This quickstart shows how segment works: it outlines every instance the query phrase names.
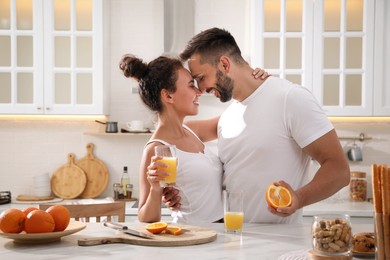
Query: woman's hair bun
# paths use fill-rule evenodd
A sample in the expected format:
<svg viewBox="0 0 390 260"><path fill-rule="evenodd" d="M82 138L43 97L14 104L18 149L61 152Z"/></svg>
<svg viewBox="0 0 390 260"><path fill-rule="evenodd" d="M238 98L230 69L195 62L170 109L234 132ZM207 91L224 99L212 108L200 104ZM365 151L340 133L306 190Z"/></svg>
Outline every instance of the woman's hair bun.
<svg viewBox="0 0 390 260"><path fill-rule="evenodd" d="M129 54L127 54L123 56L121 60L120 59L119 67L123 72L125 77L130 77L134 78L139 81L140 80L144 77L147 72L148 68L147 64L143 62L143 60L138 58L133 55Z"/></svg>

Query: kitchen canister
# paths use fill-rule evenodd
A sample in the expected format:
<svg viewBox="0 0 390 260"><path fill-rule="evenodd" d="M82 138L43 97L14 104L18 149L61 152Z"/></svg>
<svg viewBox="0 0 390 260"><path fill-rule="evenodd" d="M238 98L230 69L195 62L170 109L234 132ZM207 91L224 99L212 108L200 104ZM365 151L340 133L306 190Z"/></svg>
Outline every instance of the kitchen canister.
<svg viewBox="0 0 390 260"><path fill-rule="evenodd" d="M363 172L353 171L355 172L351 172L350 182L349 186L350 190L350 198L352 202L363 202L367 200L367 185L366 174L367 173Z"/></svg>
<svg viewBox="0 0 390 260"><path fill-rule="evenodd" d="M345 214L324 214L314 216L312 227L312 243L314 252L320 255L328 256L332 257L341 256L345 256L341 259L352 259L351 249L352 247L352 230L350 220L350 216Z"/></svg>

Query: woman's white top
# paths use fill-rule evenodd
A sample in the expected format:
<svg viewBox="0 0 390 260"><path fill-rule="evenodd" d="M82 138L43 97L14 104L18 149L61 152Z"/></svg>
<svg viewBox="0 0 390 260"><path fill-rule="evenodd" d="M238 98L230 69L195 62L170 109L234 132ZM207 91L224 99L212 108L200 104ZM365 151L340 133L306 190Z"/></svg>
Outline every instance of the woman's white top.
<svg viewBox="0 0 390 260"><path fill-rule="evenodd" d="M218 156L211 151L205 146L204 153L196 153L186 152L176 148L178 161L177 178L175 187L179 189L179 196L181 196L181 207L179 212L172 212L173 222L188 223L198 223L205 222L210 223L219 220L223 217L222 190L222 180L223 168ZM158 142L167 145L170 144L160 139L151 139L147 144L154 142ZM200 140L196 134L186 126L182 125L189 131Z"/></svg>

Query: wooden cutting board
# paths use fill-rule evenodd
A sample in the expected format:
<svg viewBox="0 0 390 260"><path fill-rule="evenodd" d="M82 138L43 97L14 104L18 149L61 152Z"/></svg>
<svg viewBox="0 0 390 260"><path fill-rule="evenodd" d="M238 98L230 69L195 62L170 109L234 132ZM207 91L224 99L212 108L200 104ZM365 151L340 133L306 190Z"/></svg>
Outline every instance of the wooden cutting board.
<svg viewBox="0 0 390 260"><path fill-rule="evenodd" d="M162 247L181 246L185 246L208 243L216 240L217 236L216 231L207 228L185 225L177 225L188 231L180 235L173 235L162 233L153 235L152 239L141 238L134 236L122 233L123 232L112 230L117 235L110 237L90 237L78 240L78 246L87 246L107 244L114 243L120 243L137 245L146 246L157 246ZM145 229L145 225L141 226L131 226L128 227L139 231L147 232Z"/></svg>
<svg viewBox="0 0 390 260"><path fill-rule="evenodd" d="M38 196L22 195L18 195L16 199L16 200L21 201L41 201L48 200L52 200L55 198L52 196Z"/></svg>
<svg viewBox="0 0 390 260"><path fill-rule="evenodd" d="M87 155L78 161L77 160L76 165L82 169L86 173L87 182L86 186L84 190L79 197L82 198L94 198L98 196L103 193L107 186L109 179L109 173L104 163L93 155L94 144L90 143L86 145L87 151Z"/></svg>
<svg viewBox="0 0 390 260"><path fill-rule="evenodd" d="M86 175L83 170L74 163L75 154L70 153L68 156L67 163L55 171L51 177L51 188L53 193L58 197L65 199L72 199L77 197L85 190L87 180Z"/></svg>

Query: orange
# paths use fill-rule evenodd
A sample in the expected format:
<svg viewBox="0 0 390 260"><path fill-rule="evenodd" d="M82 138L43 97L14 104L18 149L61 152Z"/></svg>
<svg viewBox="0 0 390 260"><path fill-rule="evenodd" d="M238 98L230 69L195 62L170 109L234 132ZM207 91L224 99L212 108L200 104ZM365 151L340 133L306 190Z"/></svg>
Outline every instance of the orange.
<svg viewBox="0 0 390 260"><path fill-rule="evenodd" d="M15 208L9 208L1 213L0 218L0 229L5 233L19 233L24 230L24 226L26 217L24 213L20 210Z"/></svg>
<svg viewBox="0 0 390 260"><path fill-rule="evenodd" d="M169 226L165 229L165 233L173 235L181 235L182 233L182 228L181 228L177 226Z"/></svg>
<svg viewBox="0 0 390 260"><path fill-rule="evenodd" d="M168 224L164 222L156 222L149 224L146 226L146 230L154 234L157 234L162 232L167 229Z"/></svg>
<svg viewBox="0 0 390 260"><path fill-rule="evenodd" d="M290 206L292 202L292 198L291 194L288 189L282 186L277 186L273 184L270 184L267 189L266 194L266 200L269 206L275 209L279 207L285 207Z"/></svg>
<svg viewBox="0 0 390 260"><path fill-rule="evenodd" d="M24 209L21 211L25 214L26 218L27 216L31 211L39 209L35 207L29 207Z"/></svg>
<svg viewBox="0 0 390 260"><path fill-rule="evenodd" d="M53 217L48 213L42 210L39 209L31 211L28 215L25 221L25 229L26 233L44 233L51 232L53 231L55 227L55 223Z"/></svg>
<svg viewBox="0 0 390 260"><path fill-rule="evenodd" d="M54 205L45 210L53 217L55 223L55 227L54 231L64 231L67 227L69 225L70 219L70 214L69 210L65 207L61 205Z"/></svg>

